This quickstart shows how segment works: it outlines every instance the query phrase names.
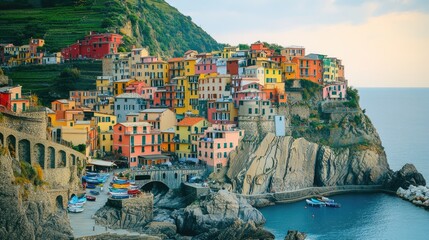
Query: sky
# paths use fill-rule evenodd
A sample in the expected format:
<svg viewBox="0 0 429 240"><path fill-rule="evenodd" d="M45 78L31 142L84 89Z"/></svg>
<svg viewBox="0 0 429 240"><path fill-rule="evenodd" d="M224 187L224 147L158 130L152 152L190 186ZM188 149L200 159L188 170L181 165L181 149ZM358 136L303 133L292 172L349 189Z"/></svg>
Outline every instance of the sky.
<svg viewBox="0 0 429 240"><path fill-rule="evenodd" d="M377 1L365 0L218 0L165 0L171 5L176 8L185 15L190 16L194 22L219 42L234 45L241 43L250 44L259 40L284 46L293 45L299 45L306 47L306 53L321 53L342 59L345 66L345 73L350 85L357 87L429 87L429 0L381 0Z"/></svg>

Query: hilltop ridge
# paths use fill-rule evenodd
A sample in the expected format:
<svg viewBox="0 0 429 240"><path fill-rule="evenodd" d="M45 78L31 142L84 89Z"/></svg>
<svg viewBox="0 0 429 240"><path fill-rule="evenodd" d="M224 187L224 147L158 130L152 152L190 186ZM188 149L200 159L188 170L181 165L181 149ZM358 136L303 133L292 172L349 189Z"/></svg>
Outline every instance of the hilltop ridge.
<svg viewBox="0 0 429 240"><path fill-rule="evenodd" d="M32 0L22 1L14 0L0 3L0 29L2 33L0 37L0 43L7 43L11 42L17 45L26 44L29 38L44 38L46 42L46 49L51 52L58 51L82 38L91 31L100 32L117 32L124 36L124 44L121 51L127 51L134 45L138 47L143 46L148 47L152 55L160 54L165 57L179 56L189 49L194 49L200 52L210 51L219 49L220 45L208 34L193 22L191 18L183 15L175 8L171 6L163 0L130 0L126 1L112 0L94 0L38 1Z"/></svg>

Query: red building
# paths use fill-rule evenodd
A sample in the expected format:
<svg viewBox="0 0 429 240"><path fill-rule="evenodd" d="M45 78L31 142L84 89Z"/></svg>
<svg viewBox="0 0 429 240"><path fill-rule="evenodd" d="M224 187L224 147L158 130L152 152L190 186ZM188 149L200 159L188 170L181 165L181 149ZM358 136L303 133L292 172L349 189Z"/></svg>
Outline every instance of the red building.
<svg viewBox="0 0 429 240"><path fill-rule="evenodd" d="M118 34L108 33L100 34L92 33L91 31L90 35L86 36L83 40L78 40L78 42L71 45L61 51L62 56L65 60L80 59L102 59L105 55L113 53L117 53L117 49L122 42L122 36Z"/></svg>
<svg viewBox="0 0 429 240"><path fill-rule="evenodd" d="M322 60L321 60L317 58L305 56L305 57L300 58L296 57L292 59L292 62L298 65L299 70L297 73L297 78L299 79L303 79L311 81L318 84L322 84L323 72Z"/></svg>

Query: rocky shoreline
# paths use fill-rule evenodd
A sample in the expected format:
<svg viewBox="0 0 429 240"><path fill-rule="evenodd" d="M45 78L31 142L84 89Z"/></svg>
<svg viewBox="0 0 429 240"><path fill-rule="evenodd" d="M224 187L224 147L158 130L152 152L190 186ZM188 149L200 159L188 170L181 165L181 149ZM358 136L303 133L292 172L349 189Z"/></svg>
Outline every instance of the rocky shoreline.
<svg viewBox="0 0 429 240"><path fill-rule="evenodd" d="M418 186L410 185L408 189L404 189L401 187L397 190L396 194L403 199L404 199L411 202L415 205L420 207L424 207L425 209L429 210L429 186L421 186L423 185Z"/></svg>

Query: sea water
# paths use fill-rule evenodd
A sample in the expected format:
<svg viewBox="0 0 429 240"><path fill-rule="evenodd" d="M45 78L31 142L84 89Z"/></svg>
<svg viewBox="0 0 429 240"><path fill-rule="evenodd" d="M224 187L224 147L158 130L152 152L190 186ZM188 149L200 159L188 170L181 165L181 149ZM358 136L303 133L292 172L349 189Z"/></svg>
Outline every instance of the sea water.
<svg viewBox="0 0 429 240"><path fill-rule="evenodd" d="M304 201L288 204L282 204L260 209L267 221L264 227L274 233L277 239L283 239L288 230L298 230L307 233L310 239L429 239L429 212L397 197L381 193L373 194L354 194L338 195L331 197L341 204L342 208L314 208L306 206ZM429 89L359 89L361 106L369 117L376 128L380 136L387 155L390 166L393 170L398 170L406 163L413 163L428 181L429 179Z"/></svg>

